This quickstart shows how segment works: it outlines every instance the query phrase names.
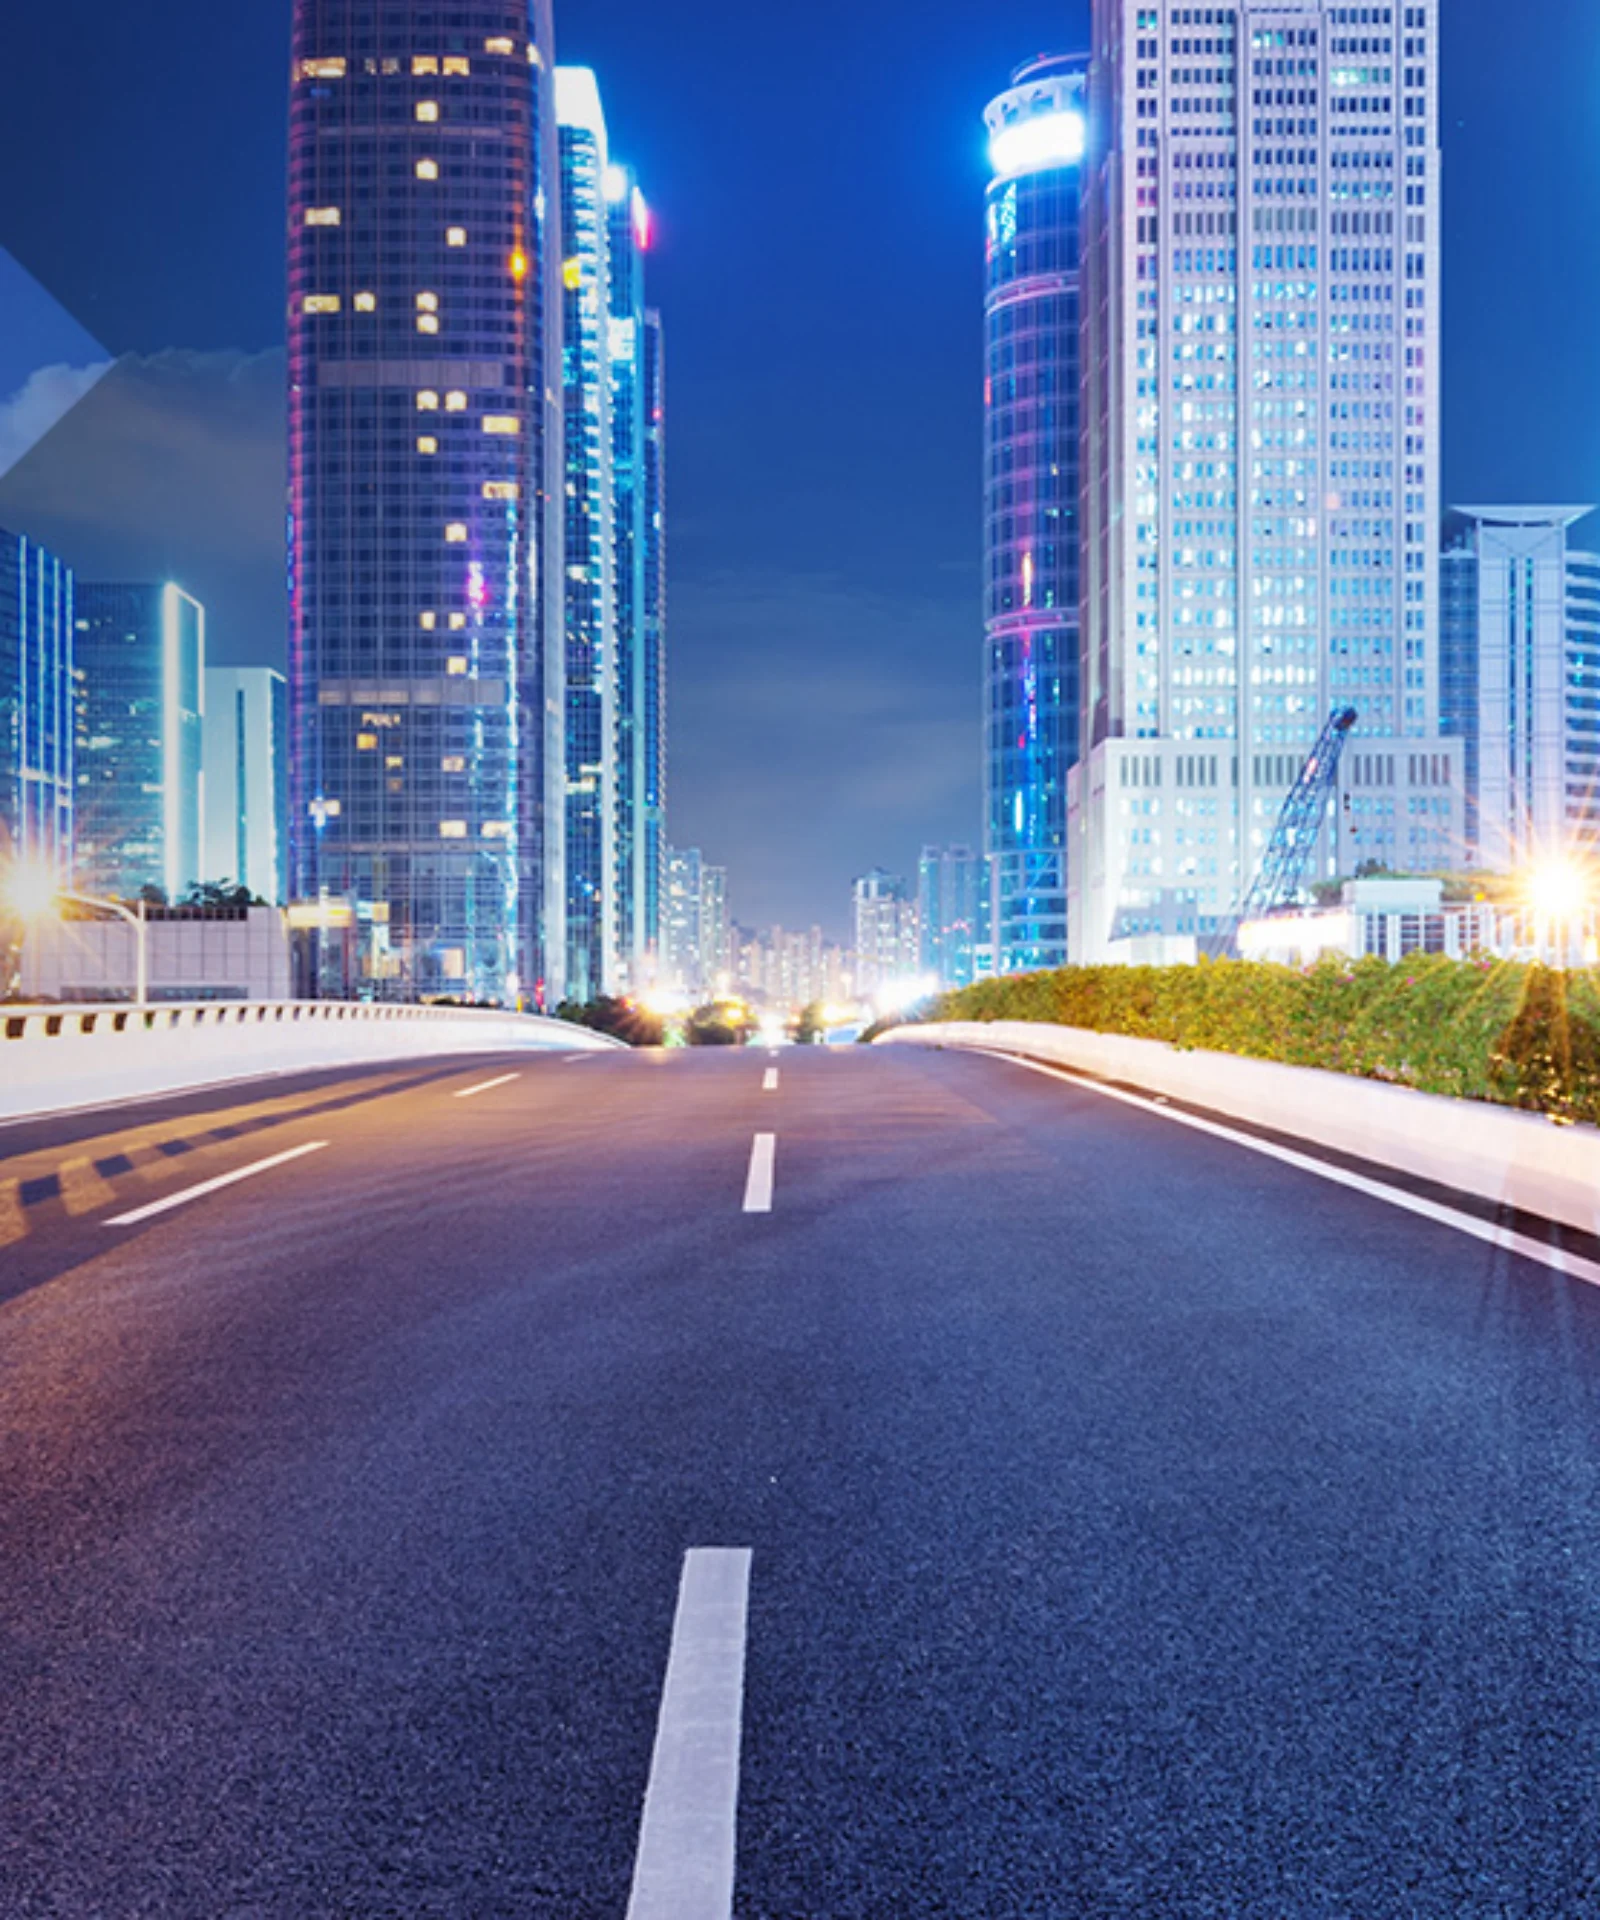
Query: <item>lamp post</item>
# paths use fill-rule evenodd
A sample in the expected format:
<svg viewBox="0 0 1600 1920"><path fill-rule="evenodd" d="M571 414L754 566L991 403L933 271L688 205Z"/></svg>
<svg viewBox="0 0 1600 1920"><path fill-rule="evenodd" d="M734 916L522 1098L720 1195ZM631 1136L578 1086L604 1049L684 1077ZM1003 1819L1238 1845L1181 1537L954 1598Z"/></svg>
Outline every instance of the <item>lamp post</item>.
<svg viewBox="0 0 1600 1920"><path fill-rule="evenodd" d="M147 902L141 897L136 912L120 902L67 890L59 890L54 897L64 903L113 913L128 923L135 931L135 1005L141 1010L147 1009L149 1002Z"/></svg>

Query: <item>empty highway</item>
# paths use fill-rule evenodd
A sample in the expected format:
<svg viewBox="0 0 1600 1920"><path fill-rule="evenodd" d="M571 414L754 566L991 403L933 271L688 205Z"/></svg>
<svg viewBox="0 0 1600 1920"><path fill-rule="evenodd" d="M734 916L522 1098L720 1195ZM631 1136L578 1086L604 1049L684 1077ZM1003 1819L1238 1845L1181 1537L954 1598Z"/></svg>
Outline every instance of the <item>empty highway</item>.
<svg viewBox="0 0 1600 1920"><path fill-rule="evenodd" d="M1435 1221L1070 1081L981 1057L896 1049L507 1057L308 1076L0 1130L0 1912L10 1920L321 1920L321 1916L728 1920L725 1856L739 1920L1151 1920L1580 1920L1600 1905L1600 1290Z"/></svg>

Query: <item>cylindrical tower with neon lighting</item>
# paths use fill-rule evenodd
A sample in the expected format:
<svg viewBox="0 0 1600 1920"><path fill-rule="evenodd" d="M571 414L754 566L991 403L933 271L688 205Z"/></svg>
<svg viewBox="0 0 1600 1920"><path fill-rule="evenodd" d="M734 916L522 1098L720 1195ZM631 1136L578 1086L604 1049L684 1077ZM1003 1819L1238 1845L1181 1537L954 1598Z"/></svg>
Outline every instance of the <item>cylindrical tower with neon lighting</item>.
<svg viewBox="0 0 1600 1920"><path fill-rule="evenodd" d="M985 835L990 859L996 969L1015 973L1064 964L1067 958L1067 777L1078 755L1079 659L1079 334L1080 262L1079 174L1085 148L1087 56L1052 56L1027 64L987 110L992 177L987 196L986 445Z"/></svg>

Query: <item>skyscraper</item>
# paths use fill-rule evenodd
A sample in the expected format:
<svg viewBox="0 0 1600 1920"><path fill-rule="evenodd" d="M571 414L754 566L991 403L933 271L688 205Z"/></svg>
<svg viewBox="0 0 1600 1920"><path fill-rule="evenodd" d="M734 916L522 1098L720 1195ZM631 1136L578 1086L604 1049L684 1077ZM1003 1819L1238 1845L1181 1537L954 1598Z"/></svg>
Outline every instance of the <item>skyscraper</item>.
<svg viewBox="0 0 1600 1920"><path fill-rule="evenodd" d="M1259 862L1288 788L1335 702L1359 711L1351 759L1367 821L1408 820L1409 864L1452 865L1461 857L1460 747L1441 741L1438 637L1440 177L1436 0L1353 6L1326 0L1095 0L1085 215L1085 753L1073 780L1073 941L1075 958L1100 959L1124 936L1208 938L1225 926Z"/></svg>
<svg viewBox="0 0 1600 1920"><path fill-rule="evenodd" d="M75 785L76 884L89 893L130 899L146 888L159 889L174 903L203 876L203 730L206 628L204 607L175 584L151 585L78 583L74 654L78 680Z"/></svg>
<svg viewBox="0 0 1600 1920"><path fill-rule="evenodd" d="M1085 150L1085 58L1045 58L1024 66L987 111L993 175L987 194L986 419L986 847L992 862L998 960L1004 973L1060 965L1067 956L1067 781L1079 744L1079 361L1080 307L1079 169Z"/></svg>
<svg viewBox="0 0 1600 1920"><path fill-rule="evenodd" d="M1445 727L1466 741L1467 859L1475 866L1507 872L1568 853L1600 851L1600 556L1574 547L1570 531L1593 510L1586 507L1498 507L1463 508L1447 520L1447 549L1442 557L1442 672Z"/></svg>
<svg viewBox="0 0 1600 1920"><path fill-rule="evenodd" d="M295 0L290 148L290 316L292 883L296 896L347 903L362 934L359 954L324 951L326 981L384 997L452 996L499 1002L559 993L564 950L559 343L561 266L549 0L482 0L468 12L443 13L423 0Z"/></svg>
<svg viewBox="0 0 1600 1920"><path fill-rule="evenodd" d="M649 684L653 566L651 400L648 377L650 345L643 273L651 239L650 212L631 169L613 161L604 174L610 272L607 354L611 406L616 655L616 883L621 972L626 984L637 987L658 941L658 926L652 923L648 840L651 761Z"/></svg>
<svg viewBox="0 0 1600 1920"><path fill-rule="evenodd" d="M879 868L853 882L852 901L857 990L865 995L915 979L918 970L919 946L918 908L904 880Z"/></svg>
<svg viewBox="0 0 1600 1920"><path fill-rule="evenodd" d="M920 932L919 971L949 988L964 987L994 972L991 920L991 862L966 847L925 847L920 858L918 912Z"/></svg>
<svg viewBox="0 0 1600 1920"><path fill-rule="evenodd" d="M288 813L286 684L282 676L268 668L207 668L204 734L205 808L204 879L216 883L232 881L274 906L287 900L287 835Z"/></svg>
<svg viewBox="0 0 1600 1920"><path fill-rule="evenodd" d="M556 75L564 262L565 535L568 915L568 987L580 1002L614 990L619 982L622 931L619 910L617 813L618 669L613 399L610 375L611 253L605 182L610 163L606 125L597 82L589 68L560 68Z"/></svg>
<svg viewBox="0 0 1600 1920"><path fill-rule="evenodd" d="M74 795L74 578L68 566L25 536L0 531L0 862L14 860L51 871L64 886L72 871Z"/></svg>
<svg viewBox="0 0 1600 1920"><path fill-rule="evenodd" d="M647 307L644 318L643 373L645 395L644 518L643 698L644 776L641 835L643 850L644 922L647 953L659 957L662 938L668 772L667 751L667 635L665 347L661 314ZM726 912L722 945L726 946ZM726 956L719 971L727 971Z"/></svg>

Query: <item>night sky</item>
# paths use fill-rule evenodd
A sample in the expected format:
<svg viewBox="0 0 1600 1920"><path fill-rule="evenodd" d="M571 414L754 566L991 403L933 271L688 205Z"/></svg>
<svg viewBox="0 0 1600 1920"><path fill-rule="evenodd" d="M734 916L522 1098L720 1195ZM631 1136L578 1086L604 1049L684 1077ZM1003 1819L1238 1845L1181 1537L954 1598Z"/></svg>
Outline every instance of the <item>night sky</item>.
<svg viewBox="0 0 1600 1920"><path fill-rule="evenodd" d="M850 878L875 863L908 871L923 841L977 840L979 778L980 344L984 103L1031 53L1086 43L1087 0L819 0L799 11L734 0L557 0L558 57L599 70L617 153L638 165L660 221L652 296L666 314L669 358L673 838L728 863L737 918L844 930ZM0 402L44 359L87 364L85 333L127 362L0 486L0 521L52 542L89 577L176 571L212 606L214 658L282 662L282 226L288 0L62 0L9 8L0 93L0 240L79 322L20 344L0 272ZM1457 500L1600 500L1600 7L1592 0L1445 0L1447 497Z"/></svg>

